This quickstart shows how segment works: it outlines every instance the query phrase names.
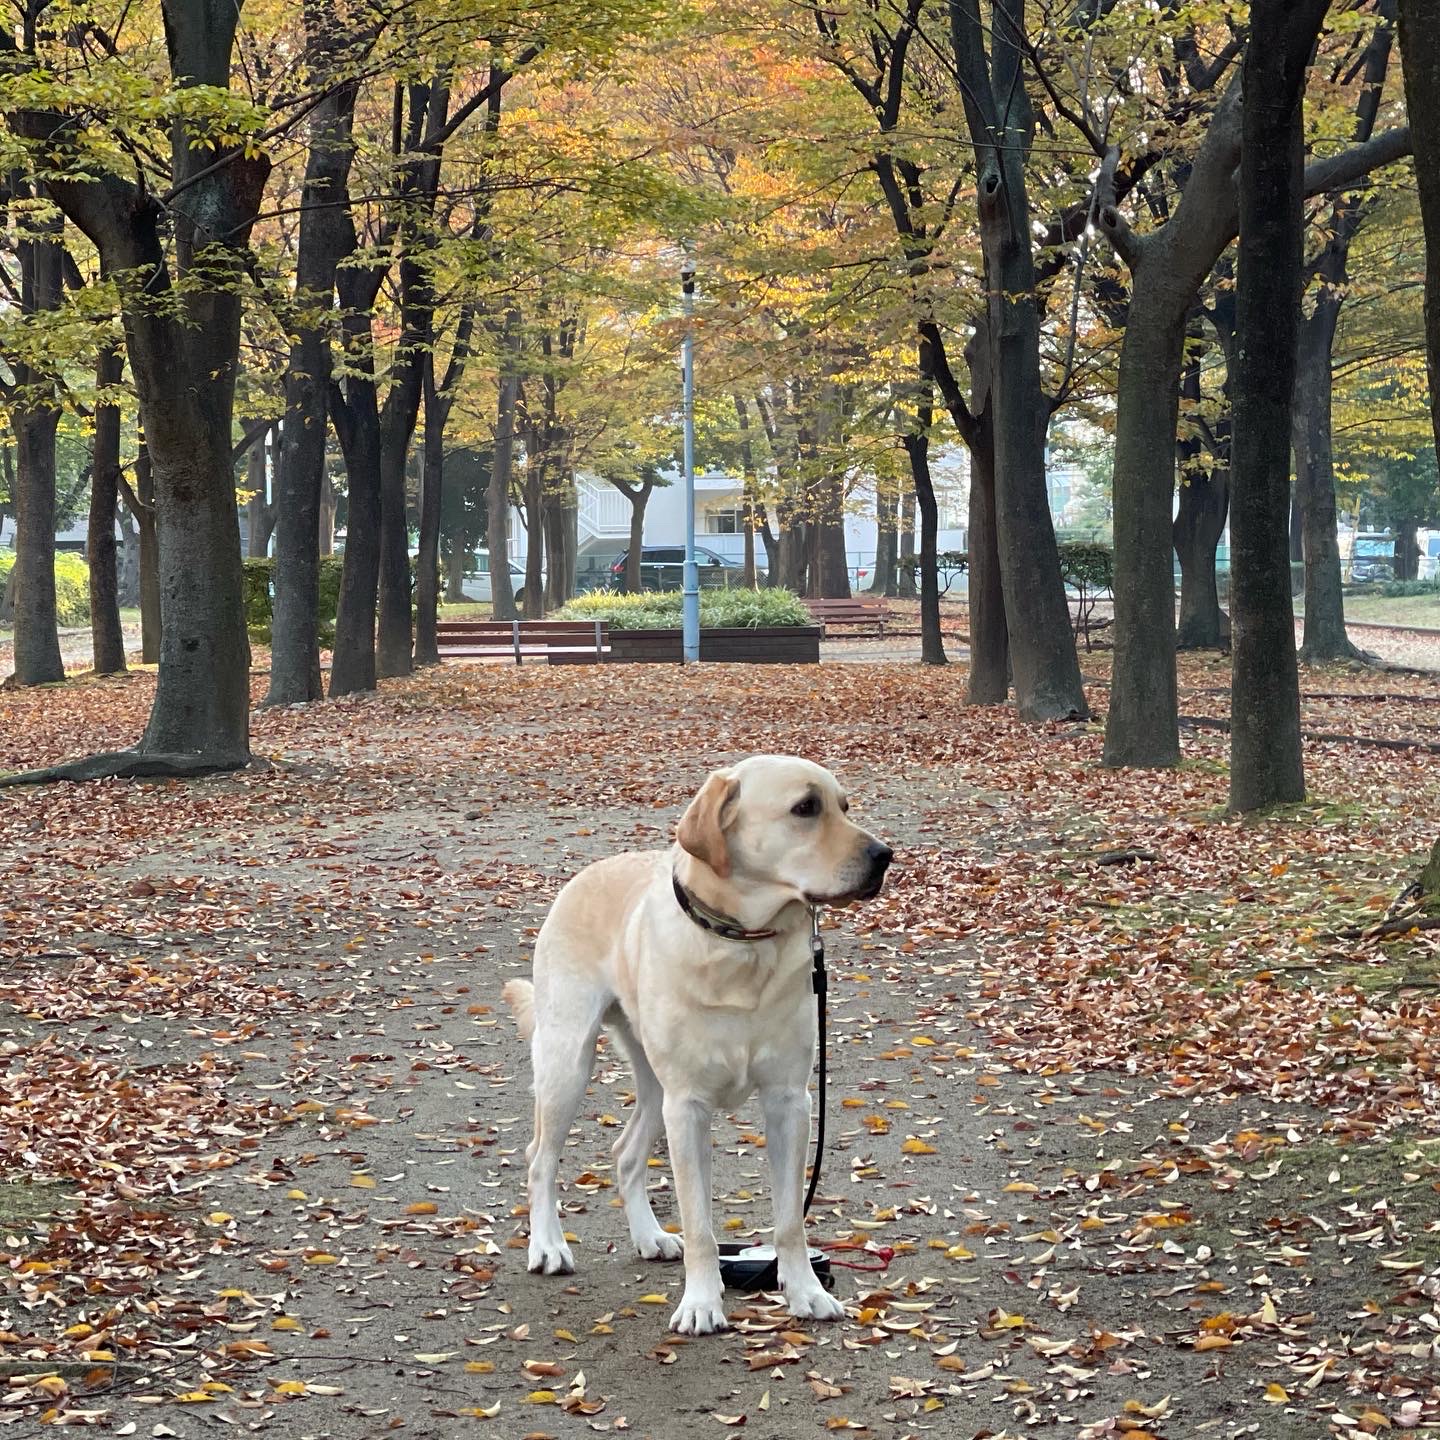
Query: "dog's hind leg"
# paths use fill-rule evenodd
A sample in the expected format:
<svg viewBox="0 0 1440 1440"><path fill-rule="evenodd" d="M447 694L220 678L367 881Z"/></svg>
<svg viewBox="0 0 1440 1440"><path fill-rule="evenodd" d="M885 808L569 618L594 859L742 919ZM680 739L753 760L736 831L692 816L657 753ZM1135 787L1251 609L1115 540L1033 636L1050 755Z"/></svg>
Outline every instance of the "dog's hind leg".
<svg viewBox="0 0 1440 1440"><path fill-rule="evenodd" d="M556 1274L573 1272L574 1262L558 1213L557 1179L560 1155L591 1076L602 1015L612 998L597 988L578 993L572 987L557 1005L539 1005L532 1047L535 1094L535 1133L529 1148L528 1190L530 1214L529 1270L535 1273Z"/></svg>
<svg viewBox="0 0 1440 1440"><path fill-rule="evenodd" d="M622 1135L613 1148L618 1184L634 1246L641 1257L648 1260L675 1260L680 1258L684 1249L680 1237L662 1229L653 1212L647 1189L648 1165L656 1141L663 1128L663 1090L636 1038L626 1022L609 1019L610 1028L630 1059L635 1083L635 1104Z"/></svg>

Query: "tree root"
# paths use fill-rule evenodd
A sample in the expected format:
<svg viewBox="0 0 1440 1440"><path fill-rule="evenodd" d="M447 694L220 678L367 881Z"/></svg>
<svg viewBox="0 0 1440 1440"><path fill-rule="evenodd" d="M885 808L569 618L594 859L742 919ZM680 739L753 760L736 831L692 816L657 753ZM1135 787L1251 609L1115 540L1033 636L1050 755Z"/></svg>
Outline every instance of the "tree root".
<svg viewBox="0 0 1440 1440"><path fill-rule="evenodd" d="M0 787L9 786L46 784L58 781L77 782L105 779L192 778L244 768L249 763L249 757L220 756L212 754L149 752L136 749L106 752L43 768L0 775Z"/></svg>
<svg viewBox="0 0 1440 1440"><path fill-rule="evenodd" d="M1431 931L1440 929L1440 916L1428 915L1411 915L1381 922L1368 927L1355 926L1331 932L1335 939L1376 939L1391 938L1408 934L1412 931Z"/></svg>

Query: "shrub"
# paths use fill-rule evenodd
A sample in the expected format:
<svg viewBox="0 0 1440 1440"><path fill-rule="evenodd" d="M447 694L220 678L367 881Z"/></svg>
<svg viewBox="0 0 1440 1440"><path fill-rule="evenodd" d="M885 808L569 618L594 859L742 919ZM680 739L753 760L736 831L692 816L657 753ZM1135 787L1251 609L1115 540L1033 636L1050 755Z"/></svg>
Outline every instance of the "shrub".
<svg viewBox="0 0 1440 1440"><path fill-rule="evenodd" d="M714 590L700 592L700 616L702 628L742 628L804 626L813 623L805 603L790 591L775 589L754 590ZM561 619L607 621L614 630L679 628L682 622L682 595L679 591L634 594L592 593L572 600L558 613Z"/></svg>
<svg viewBox="0 0 1440 1440"><path fill-rule="evenodd" d="M274 561L268 558L247 558L244 562L244 610L247 629L252 641L269 645L272 634ZM333 645L343 560L342 556L329 556L320 558L318 622L321 647Z"/></svg>
<svg viewBox="0 0 1440 1440"><path fill-rule="evenodd" d="M90 623L88 567L82 557L74 552L58 551L55 558L55 574L57 613L57 623L60 627L69 628L86 626ZM0 590L7 583L16 558L13 550L0 551Z"/></svg>
<svg viewBox="0 0 1440 1440"><path fill-rule="evenodd" d="M1420 579L1382 582L1378 592L1386 598L1403 598L1433 595L1440 595L1440 575L1426 579Z"/></svg>

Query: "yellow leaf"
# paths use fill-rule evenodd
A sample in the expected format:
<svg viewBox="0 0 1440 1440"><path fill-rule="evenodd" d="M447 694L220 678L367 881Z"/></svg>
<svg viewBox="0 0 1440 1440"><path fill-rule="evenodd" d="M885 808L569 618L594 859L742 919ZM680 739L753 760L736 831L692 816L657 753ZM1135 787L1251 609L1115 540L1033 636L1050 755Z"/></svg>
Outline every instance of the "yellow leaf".
<svg viewBox="0 0 1440 1440"><path fill-rule="evenodd" d="M924 1141L912 1136L907 1138L902 1144L901 1149L903 1153L915 1155L927 1155L939 1153L937 1149Z"/></svg>
<svg viewBox="0 0 1440 1440"><path fill-rule="evenodd" d="M1195 1351L1202 1352L1222 1348L1230 1348L1233 1343L1229 1336L1211 1333L1199 1335L1195 1343Z"/></svg>
<svg viewBox="0 0 1440 1440"><path fill-rule="evenodd" d="M525 1403L538 1404L557 1404L557 1396L555 1391L546 1389L533 1391L524 1397Z"/></svg>
<svg viewBox="0 0 1440 1440"><path fill-rule="evenodd" d="M1004 1193L1015 1194L1033 1194L1038 1192L1038 1186L1030 1182L1015 1181L1010 1183L1003 1187Z"/></svg>
<svg viewBox="0 0 1440 1440"><path fill-rule="evenodd" d="M644 1295L639 1298L637 1303L653 1305L664 1305L668 1303L668 1297L661 1293L653 1293Z"/></svg>
<svg viewBox="0 0 1440 1440"><path fill-rule="evenodd" d="M306 1393L306 1385L304 1381L298 1380L288 1380L276 1383L274 1387L277 1394L288 1395L302 1395Z"/></svg>
<svg viewBox="0 0 1440 1440"><path fill-rule="evenodd" d="M1269 1383L1265 1389L1264 1398L1268 1403L1279 1404L1288 1403L1290 1398L1285 1388L1277 1383Z"/></svg>
<svg viewBox="0 0 1440 1440"><path fill-rule="evenodd" d="M437 1214L438 1208L434 1202L424 1201L410 1204L405 1207L404 1214L415 1216Z"/></svg>
<svg viewBox="0 0 1440 1440"><path fill-rule="evenodd" d="M338 1257L328 1252L313 1252L304 1257L306 1264L315 1265L333 1265L338 1263Z"/></svg>
<svg viewBox="0 0 1440 1440"><path fill-rule="evenodd" d="M233 1218L229 1213L222 1211L215 1211L208 1214L206 1218L207 1223L213 1226L222 1226L231 1222Z"/></svg>
<svg viewBox="0 0 1440 1440"><path fill-rule="evenodd" d="M272 1331L297 1331L301 1329L301 1323L297 1318L283 1314L272 1321Z"/></svg>
<svg viewBox="0 0 1440 1440"><path fill-rule="evenodd" d="M350 1184L354 1188L371 1189L376 1188L377 1182L374 1177L366 1174L355 1174L351 1176Z"/></svg>
<svg viewBox="0 0 1440 1440"><path fill-rule="evenodd" d="M486 1374L493 1373L495 1369L494 1363L487 1361L468 1361L464 1368L467 1373L478 1374Z"/></svg>

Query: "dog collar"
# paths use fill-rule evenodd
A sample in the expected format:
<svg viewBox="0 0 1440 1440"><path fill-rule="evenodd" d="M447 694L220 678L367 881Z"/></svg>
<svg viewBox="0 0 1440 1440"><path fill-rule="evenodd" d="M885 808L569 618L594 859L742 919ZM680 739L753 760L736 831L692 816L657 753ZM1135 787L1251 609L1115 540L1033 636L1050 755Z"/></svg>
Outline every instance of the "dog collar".
<svg viewBox="0 0 1440 1440"><path fill-rule="evenodd" d="M685 889L672 870L672 884L675 897L680 908L690 920L700 928L728 940L746 942L775 938L780 932L774 928L746 929L736 920L710 908Z"/></svg>

